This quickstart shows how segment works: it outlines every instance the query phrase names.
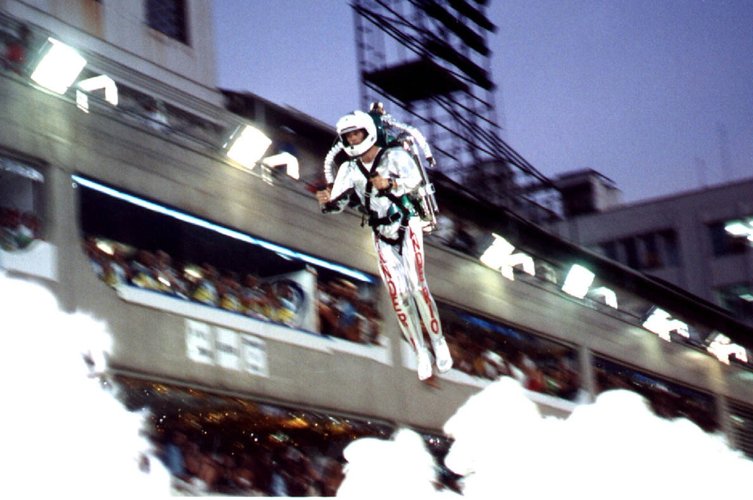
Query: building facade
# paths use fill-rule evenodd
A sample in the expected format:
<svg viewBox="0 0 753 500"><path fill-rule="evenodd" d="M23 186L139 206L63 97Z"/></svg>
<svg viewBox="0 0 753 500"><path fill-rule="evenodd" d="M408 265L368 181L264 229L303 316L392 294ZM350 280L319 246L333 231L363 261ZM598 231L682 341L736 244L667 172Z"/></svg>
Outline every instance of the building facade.
<svg viewBox="0 0 753 500"><path fill-rule="evenodd" d="M748 227L753 219L753 178L740 181L630 204L611 203L603 204L586 203L588 209L573 213L553 228L559 236L584 246L627 266L673 284L722 307L741 320L753 325L753 239L749 238L750 233L743 230L734 232L735 223L741 228ZM590 193L572 193L573 198L589 198Z"/></svg>
<svg viewBox="0 0 753 500"><path fill-rule="evenodd" d="M342 446L361 435L383 436L404 425L433 435L429 443L441 443L442 425L469 397L502 375L517 377L543 414L563 416L607 389L627 386L643 394L668 416L691 418L705 429L726 434L732 443L752 454L753 412L749 356L753 329L698 300L561 239L510 212L473 198L446 178L435 179L443 216L455 229L427 237L426 271L457 366L424 385L416 379L415 363L393 317L389 292L380 284L370 233L355 210L334 218L322 216L306 179L316 178L335 130L249 93L227 93L214 88L210 1L4 1L0 5L6 60L0 78L0 207L3 211L3 247L0 254L2 272L37 280L54 293L64 310L88 313L107 322L113 338L109 375L126 389L126 405L153 409L155 441L164 442L175 428L184 430L216 452L238 452L237 441L251 427L272 445L294 447L341 463ZM33 76L45 56L61 43L76 50L86 63L60 92L47 89ZM230 147L250 127L268 138L267 150L246 165L229 157ZM582 295L562 289L576 262L591 269L593 276ZM646 327L644 313L659 306L675 319L668 326ZM742 350L714 352L708 342L722 332ZM241 453L254 455L256 447L247 442ZM349 313L357 329L338 320ZM689 339L677 334L689 330L697 335Z"/></svg>

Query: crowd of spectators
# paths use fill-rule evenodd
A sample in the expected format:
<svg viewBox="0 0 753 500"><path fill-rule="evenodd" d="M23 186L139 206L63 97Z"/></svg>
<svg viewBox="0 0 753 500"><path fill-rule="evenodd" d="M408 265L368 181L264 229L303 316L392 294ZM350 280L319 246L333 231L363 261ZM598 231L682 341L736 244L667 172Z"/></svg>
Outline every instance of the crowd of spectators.
<svg viewBox="0 0 753 500"><path fill-rule="evenodd" d="M600 393L612 389L624 389L641 394L648 402L651 408L658 416L669 419L686 418L696 424L707 432L714 432L720 430L713 398L688 389L682 389L668 382L661 381L629 369L597 361L595 370L596 380L596 392Z"/></svg>
<svg viewBox="0 0 753 500"><path fill-rule="evenodd" d="M118 376L111 381L118 387L119 398L129 410L148 410L149 419L144 431L152 446L153 453L170 472L174 493L189 496L221 495L234 496L334 496L343 480L345 460L342 452L353 440L364 437L387 439L396 429L388 423L275 405L241 398ZM423 434L428 449L441 464L451 442L444 436ZM452 475L439 466L438 487L450 485Z"/></svg>
<svg viewBox="0 0 753 500"><path fill-rule="evenodd" d="M289 278L263 279L252 273L241 274L231 270L221 270L211 264L176 263L168 253L162 250L151 251L129 247L116 242L106 241L91 236L84 239L84 249L97 276L112 287L129 285L162 293L254 318L276 322L292 327L300 327L305 301L316 300L320 326L319 333L362 343L378 343L380 323L376 307L372 301L362 300L355 285L343 279L320 282L317 297L310 297L297 282Z"/></svg>
<svg viewBox="0 0 753 500"><path fill-rule="evenodd" d="M97 275L110 286L130 285L163 293L255 318L272 321L296 327L303 302L310 299L296 282L289 279L266 281L253 274L240 275L234 271L220 270L210 264L195 265L188 263L176 264L167 252L160 250L154 252L134 249L110 241L106 245L93 236L85 239L85 250ZM577 398L580 388L579 376L573 368L573 354L558 344L543 349L521 342L513 343L476 325L444 318L445 331L455 364L455 368L471 376L491 380L504 376L515 377L527 389L569 400ZM380 344L381 318L375 302L362 294L356 285L344 278L317 279L316 305L319 323L319 333L367 345Z"/></svg>
<svg viewBox="0 0 753 500"><path fill-rule="evenodd" d="M338 278L333 280L327 281L320 280L317 284L318 288L318 309L321 333L355 342L366 344L378 344L381 326L381 318L376 306L372 300L365 300L360 296L358 288L351 282L345 279Z"/></svg>
<svg viewBox="0 0 753 500"><path fill-rule="evenodd" d="M554 343L546 343L545 347L538 346L543 340L536 343L519 340L514 342L500 334L489 333L477 326L463 324L457 321L449 321L445 319L444 324L447 341L455 362L454 368L474 377L491 380L504 376L515 378L526 389L568 400L575 400L579 397L581 390L580 378L575 367L574 354L572 350Z"/></svg>
<svg viewBox="0 0 753 500"><path fill-rule="evenodd" d="M0 248L6 251L11 251L25 248L34 240L40 238L40 227L39 220L35 214L31 212L24 212L16 209L5 207L0 207Z"/></svg>
<svg viewBox="0 0 753 500"><path fill-rule="evenodd" d="M222 433L212 433L213 439L210 443L199 430L178 427L167 431L165 435L154 440L157 455L171 473L174 490L192 496L210 494L219 494L241 496L334 496L343 478L343 465L342 458L331 456L319 448L327 446L324 442L294 442L283 432L261 433L254 439L245 441L230 439L223 442Z"/></svg>
<svg viewBox="0 0 753 500"><path fill-rule="evenodd" d="M458 217L441 213L437 217L437 227L428 235L427 240L438 243L468 255L475 255L477 251L477 241L480 230L474 224Z"/></svg>
<svg viewBox="0 0 753 500"><path fill-rule="evenodd" d="M4 28L0 33L0 65L4 70L13 72L20 75L24 73L32 34L30 28L24 24L20 24L16 26L4 26Z"/></svg>
<svg viewBox="0 0 753 500"><path fill-rule="evenodd" d="M335 435L310 429L303 432L292 431L283 425L266 423L259 426L245 422L242 429L234 425L217 426L195 418L186 418L155 429L149 437L153 445L155 454L171 474L173 490L177 493L192 496L218 495L239 496L327 497L335 496L344 478L346 462L342 450L353 440L364 437L388 438L383 429ZM429 450L434 456L438 464L442 464L450 443L445 437L423 435ZM457 476L443 466L438 465L435 488L458 491Z"/></svg>

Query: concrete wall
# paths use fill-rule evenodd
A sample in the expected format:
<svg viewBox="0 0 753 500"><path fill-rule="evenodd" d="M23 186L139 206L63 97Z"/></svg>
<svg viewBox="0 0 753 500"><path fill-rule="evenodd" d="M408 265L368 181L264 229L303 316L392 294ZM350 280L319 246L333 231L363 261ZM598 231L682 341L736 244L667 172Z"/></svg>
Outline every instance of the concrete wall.
<svg viewBox="0 0 753 500"><path fill-rule="evenodd" d="M182 43L150 28L146 23L143 1L96 2L92 0L8 0L0 3L2 10L17 18L25 19L55 34L60 40L81 50L98 55L105 59L118 62L122 66L162 82L169 82L173 87L194 96L217 104L221 102L215 91L217 78L215 60L214 26L212 21L212 3L202 0L187 0L188 43Z"/></svg>
<svg viewBox="0 0 753 500"><path fill-rule="evenodd" d="M740 255L714 256L707 224L753 214L753 178L735 183L706 190L628 205L600 213L582 216L561 222L552 228L559 236L588 247L604 242L664 229L673 229L677 231L681 265L648 270L648 273L671 282L708 301L717 302L713 289L721 286L742 282L753 282L753 250Z"/></svg>
<svg viewBox="0 0 753 500"><path fill-rule="evenodd" d="M95 277L82 251L77 212L77 196L69 175L83 174L272 241L376 274L375 260L368 229L359 227L360 218L352 214L322 216L311 194L280 186L273 186L227 164L210 152L189 146L105 114L80 112L74 105L3 77L0 81L0 101L9 104L0 108L0 147L36 159L45 167L45 222L50 243L57 248L57 282L51 285L67 309L85 311L107 321L115 338L112 362L121 370L234 391L253 396L393 420L436 429L480 386L444 377L439 392L421 384L401 353L401 338L384 293L379 301L389 342L382 352L375 348L367 352L324 344L303 332L280 331L279 339L257 324L232 322L232 313L205 315L194 309L189 315L213 328L220 327L264 338L269 365L269 377L194 361L187 353L186 316L155 306L126 300ZM751 401L749 391L738 371L723 366L706 356L693 356L682 346L665 343L646 331L562 297L558 293L520 281L511 282L471 258L431 245L426 253L429 282L437 299L481 313L529 331L700 389L744 401Z"/></svg>

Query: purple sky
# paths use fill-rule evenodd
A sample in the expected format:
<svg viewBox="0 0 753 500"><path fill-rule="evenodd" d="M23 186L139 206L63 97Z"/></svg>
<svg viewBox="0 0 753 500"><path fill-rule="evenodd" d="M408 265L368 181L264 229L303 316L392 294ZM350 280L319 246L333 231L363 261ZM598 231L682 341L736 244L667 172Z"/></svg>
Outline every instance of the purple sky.
<svg viewBox="0 0 753 500"><path fill-rule="evenodd" d="M615 181L628 202L753 176L753 0L491 0L487 14L500 29L489 39L493 52L493 80L498 84L497 103L505 140L539 170L551 177L573 169L594 168ZM359 91L352 11L347 0L215 0L219 87L237 90L248 90L280 104L286 104L328 123L358 106Z"/></svg>

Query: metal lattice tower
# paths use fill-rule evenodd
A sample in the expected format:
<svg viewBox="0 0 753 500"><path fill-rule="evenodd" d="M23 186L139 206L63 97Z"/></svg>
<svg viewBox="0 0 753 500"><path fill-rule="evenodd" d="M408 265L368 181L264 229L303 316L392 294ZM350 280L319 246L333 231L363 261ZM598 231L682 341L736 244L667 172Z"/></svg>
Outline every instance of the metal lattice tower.
<svg viewBox="0 0 753 500"><path fill-rule="evenodd" d="M442 172L471 189L481 197L501 205L530 212L530 203L539 204L534 198L553 189L553 184L501 139L501 129L496 120L495 86L491 76L491 51L487 42L488 35L496 31L496 27L485 14L487 0L353 0L357 54L361 81L361 105L365 110L373 102L384 102L388 112L398 119L419 127L430 142Z"/></svg>

